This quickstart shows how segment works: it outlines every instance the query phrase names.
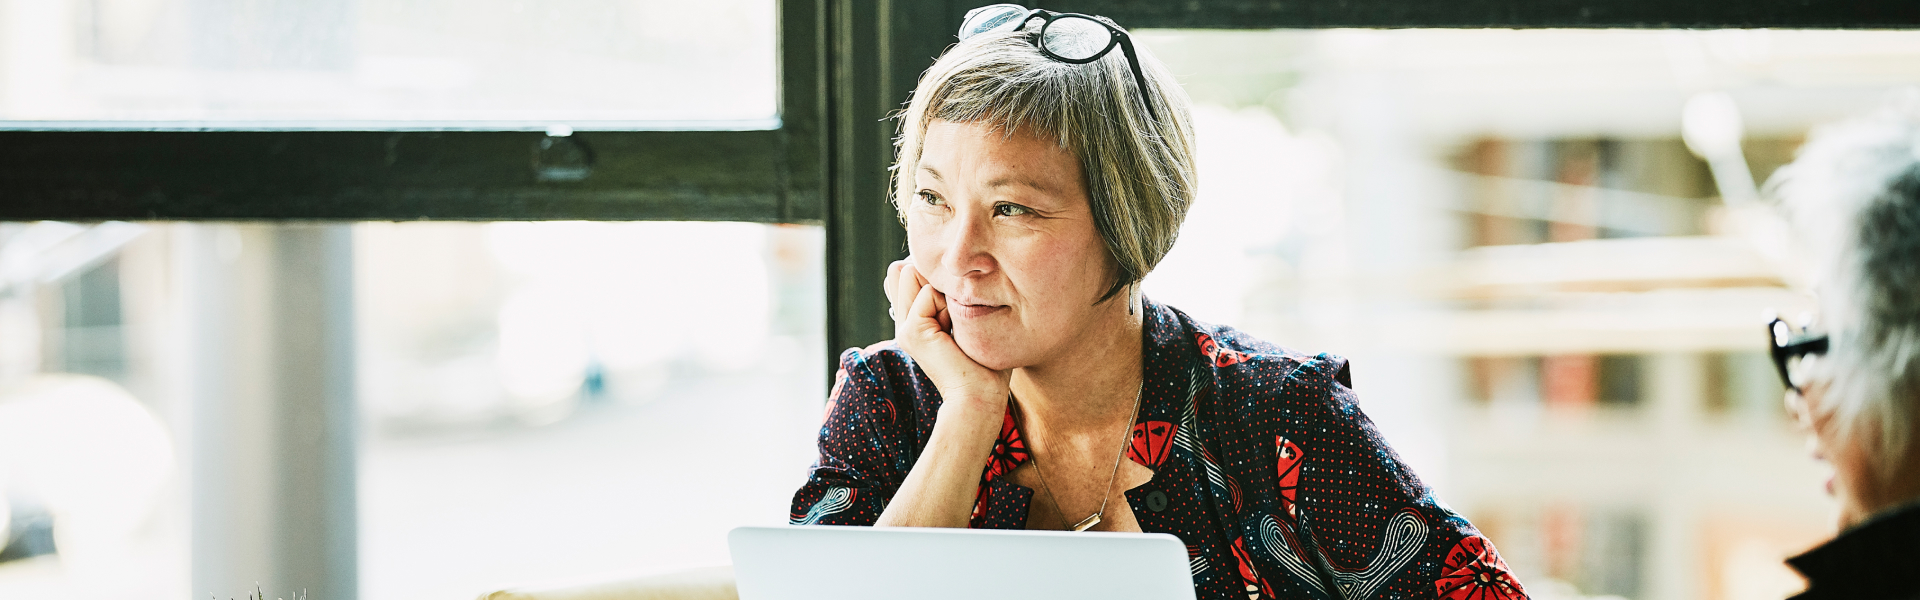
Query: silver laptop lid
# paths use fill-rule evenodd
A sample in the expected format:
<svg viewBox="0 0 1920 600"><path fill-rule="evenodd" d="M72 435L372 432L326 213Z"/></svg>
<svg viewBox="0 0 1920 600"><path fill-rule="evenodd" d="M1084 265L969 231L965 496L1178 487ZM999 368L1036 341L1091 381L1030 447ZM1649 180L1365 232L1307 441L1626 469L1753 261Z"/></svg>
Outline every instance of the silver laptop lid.
<svg viewBox="0 0 1920 600"><path fill-rule="evenodd" d="M741 600L894 600L904 598L935 600L1011 600L1077 598L1139 598L1193 600L1195 596L1185 547L1175 535L1157 534L816 526L738 527L728 535L738 590Z"/></svg>

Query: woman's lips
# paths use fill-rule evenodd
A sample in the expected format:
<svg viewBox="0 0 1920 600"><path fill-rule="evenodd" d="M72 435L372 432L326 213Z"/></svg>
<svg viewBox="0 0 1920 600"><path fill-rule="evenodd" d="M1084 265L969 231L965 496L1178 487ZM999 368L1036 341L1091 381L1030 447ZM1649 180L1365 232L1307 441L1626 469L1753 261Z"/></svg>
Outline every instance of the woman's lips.
<svg viewBox="0 0 1920 600"><path fill-rule="evenodd" d="M1003 305L974 305L955 302L950 304L949 312L956 317L970 319L975 319L991 315L1008 307Z"/></svg>
<svg viewBox="0 0 1920 600"><path fill-rule="evenodd" d="M1806 450L1811 457L1817 463L1828 469L1827 477L1823 483L1823 487L1827 495L1833 496L1834 477L1831 469L1832 465L1826 458L1823 446L1817 436L1809 435L1806 440Z"/></svg>

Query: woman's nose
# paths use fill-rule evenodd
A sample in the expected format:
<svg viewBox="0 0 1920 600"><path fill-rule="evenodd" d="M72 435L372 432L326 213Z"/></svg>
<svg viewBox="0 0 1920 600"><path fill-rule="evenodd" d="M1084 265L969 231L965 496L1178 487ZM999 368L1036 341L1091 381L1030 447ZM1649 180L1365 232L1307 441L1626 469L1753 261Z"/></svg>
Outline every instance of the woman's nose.
<svg viewBox="0 0 1920 600"><path fill-rule="evenodd" d="M963 211L957 218L949 222L949 229L943 254L943 266L956 276L965 276L969 274L990 271L993 265L992 248L991 217L984 211Z"/></svg>

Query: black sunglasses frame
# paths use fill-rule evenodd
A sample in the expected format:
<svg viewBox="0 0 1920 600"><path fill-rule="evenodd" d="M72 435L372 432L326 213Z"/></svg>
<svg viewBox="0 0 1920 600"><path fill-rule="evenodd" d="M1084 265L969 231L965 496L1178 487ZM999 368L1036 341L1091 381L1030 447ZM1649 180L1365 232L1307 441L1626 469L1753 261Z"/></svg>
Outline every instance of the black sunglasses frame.
<svg viewBox="0 0 1920 600"><path fill-rule="evenodd" d="M1788 369L1788 364L1791 360L1811 354L1825 354L1829 346L1829 336L1803 333L1794 336L1793 329L1785 320L1775 317L1766 325L1768 338L1770 342L1772 360L1784 386L1798 394L1805 394L1803 390L1792 381Z"/></svg>
<svg viewBox="0 0 1920 600"><path fill-rule="evenodd" d="M1031 20L1037 17L1043 20L1041 27L1032 34L1032 42L1046 57L1069 64L1087 64L1098 60L1112 51L1116 46L1120 47L1136 82L1136 89L1149 117L1155 121L1159 119L1150 99L1145 78L1134 47L1126 31L1113 24L1094 16L1078 13L1059 13L1038 8L1030 9L1015 22L1019 23L1012 31L1024 31ZM1083 59L1074 59L1061 56L1046 47L1044 41L1046 32L1056 21L1069 18L1083 19L1099 25L1110 32L1109 44L1104 48ZM972 35L959 38L964 41Z"/></svg>

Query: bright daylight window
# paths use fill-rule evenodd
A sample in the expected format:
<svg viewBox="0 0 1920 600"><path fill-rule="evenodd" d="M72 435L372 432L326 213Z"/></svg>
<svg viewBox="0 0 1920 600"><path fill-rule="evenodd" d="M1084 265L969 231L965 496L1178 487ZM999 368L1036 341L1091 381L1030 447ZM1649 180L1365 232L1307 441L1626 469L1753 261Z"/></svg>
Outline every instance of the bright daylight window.
<svg viewBox="0 0 1920 600"><path fill-rule="evenodd" d="M737 525L785 523L789 496L805 477L825 391L821 228L727 223L362 223L353 226L360 412L360 585L362 598L470 597L480 589L644 569L726 563L725 531ZM261 224L108 223L90 226L45 222L0 224L0 258L9 268L0 310L0 365L15 384L0 396L0 459L5 461L13 528L0 561L0 598L97 598L188 590L187 428L194 399L179 392L180 382L207 368L179 337L189 303L205 293L207 274L253 260L284 226Z"/></svg>
<svg viewBox="0 0 1920 600"><path fill-rule="evenodd" d="M0 128L291 127L306 129L545 128L552 123L610 128L713 127L704 121L758 122L757 128L769 127L776 114L774 8L771 0L664 2L649 0L589 0L559 3L522 0L405 0L386 2L315 0L231 3L178 0L52 0L8 4L0 29Z"/></svg>
<svg viewBox="0 0 1920 600"><path fill-rule="evenodd" d="M364 223L352 225L359 416L359 591L362 598L468 597L478 589L648 567L725 561L724 532L739 523L784 523L788 496L804 476L824 389L822 231L806 225L658 223ZM54 0L0 4L0 129L323 130L769 129L777 126L775 4L770 0L676 3L653 0L312 1ZM191 442L219 444L220 436L195 437L195 380L235 370L197 356L193 316L217 290L208 284L271 251L285 227L274 224L0 223L0 598L193 597ZM261 535L245 515L221 515L219 527L243 537ZM682 481L722 481L688 494Z"/></svg>
<svg viewBox="0 0 1920 600"><path fill-rule="evenodd" d="M790 499L810 464L826 387L821 228L738 223L371 223L356 226L362 417L369 427L360 470L363 598L467 597L484 588L611 573L728 563L725 533L739 524L784 525Z"/></svg>

